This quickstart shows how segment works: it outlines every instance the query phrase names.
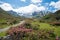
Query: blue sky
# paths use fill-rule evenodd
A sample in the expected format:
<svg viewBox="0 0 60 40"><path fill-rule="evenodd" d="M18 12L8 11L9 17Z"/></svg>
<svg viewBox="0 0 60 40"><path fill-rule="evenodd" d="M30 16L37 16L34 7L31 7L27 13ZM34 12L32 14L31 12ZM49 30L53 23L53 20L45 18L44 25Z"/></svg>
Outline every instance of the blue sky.
<svg viewBox="0 0 60 40"><path fill-rule="evenodd" d="M26 2L25 2L18 0L2 0L0 1L5 2L10 4L15 8L16 8L29 5L30 4L30 0L26 0Z"/></svg>
<svg viewBox="0 0 60 40"><path fill-rule="evenodd" d="M60 0L0 0L0 5L2 9L3 9L7 11L10 10L10 8L11 8L11 11L13 9L14 11L19 12L20 11L21 13L26 11L26 13L29 13L29 12L39 11L40 10L41 11L43 8L44 10L55 11L60 9L60 5L59 4L60 4ZM6 6L5 5L7 5L7 4L4 4L4 3L8 3L8 6L7 7L8 9L6 10ZM36 10L32 11L33 9L36 9ZM29 11L26 10L28 8ZM32 8L30 9L30 7ZM9 8L9 7L11 7ZM1 4L2 3L2 4ZM4 5L3 4L4 4ZM3 5L3 6L2 5ZM57 6L58 5L58 6ZM39 9L40 8L40 9ZM32 9L32 10L31 9Z"/></svg>
<svg viewBox="0 0 60 40"><path fill-rule="evenodd" d="M30 4L31 4L31 0L26 0L26 2L24 2L20 0L2 0L0 1L5 2L10 4L15 8L25 6L26 6ZM57 2L59 0L41 0L44 1L40 4L44 5L46 3L50 3L52 1Z"/></svg>

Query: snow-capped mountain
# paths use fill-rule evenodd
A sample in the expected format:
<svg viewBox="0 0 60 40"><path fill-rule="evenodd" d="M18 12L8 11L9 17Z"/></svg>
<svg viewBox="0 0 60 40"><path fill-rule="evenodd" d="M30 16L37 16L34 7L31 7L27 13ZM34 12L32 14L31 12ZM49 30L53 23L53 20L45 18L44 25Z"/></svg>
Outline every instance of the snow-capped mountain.
<svg viewBox="0 0 60 40"><path fill-rule="evenodd" d="M32 13L32 16L35 17L39 18L49 14L52 12L46 11L39 11L41 12L36 12Z"/></svg>
<svg viewBox="0 0 60 40"><path fill-rule="evenodd" d="M41 17L46 15L52 12L47 11L43 11L30 13L18 13L14 11L10 10L12 11L8 11L10 14L17 17L18 16L23 16L27 18L36 17Z"/></svg>

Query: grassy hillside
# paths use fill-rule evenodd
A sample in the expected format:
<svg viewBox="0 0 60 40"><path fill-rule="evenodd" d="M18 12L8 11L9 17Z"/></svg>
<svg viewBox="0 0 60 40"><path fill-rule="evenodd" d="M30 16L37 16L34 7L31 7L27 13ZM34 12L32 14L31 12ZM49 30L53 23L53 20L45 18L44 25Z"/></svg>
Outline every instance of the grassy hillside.
<svg viewBox="0 0 60 40"><path fill-rule="evenodd" d="M3 28L10 25L17 23L21 20L19 19L21 18L15 17L9 14L5 11L0 8L0 28Z"/></svg>
<svg viewBox="0 0 60 40"><path fill-rule="evenodd" d="M42 20L46 20L44 21L50 22L59 21L60 23L60 10L56 11L55 13L49 14L43 17Z"/></svg>

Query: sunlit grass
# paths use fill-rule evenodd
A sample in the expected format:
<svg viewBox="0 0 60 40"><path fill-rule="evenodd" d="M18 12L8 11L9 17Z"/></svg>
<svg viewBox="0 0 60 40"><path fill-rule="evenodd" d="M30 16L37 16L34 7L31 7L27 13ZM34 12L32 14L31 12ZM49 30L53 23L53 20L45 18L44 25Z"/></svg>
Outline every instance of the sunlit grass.
<svg viewBox="0 0 60 40"><path fill-rule="evenodd" d="M56 27L55 30L55 35L56 33L59 37L60 35L60 27Z"/></svg>
<svg viewBox="0 0 60 40"><path fill-rule="evenodd" d="M5 25L1 24L3 25L0 25L0 29L5 28L11 25L3 24Z"/></svg>
<svg viewBox="0 0 60 40"><path fill-rule="evenodd" d="M0 37L6 36L6 32L1 32L0 35Z"/></svg>
<svg viewBox="0 0 60 40"><path fill-rule="evenodd" d="M40 29L44 29L47 30L45 29L50 30L54 30L54 33L59 36L60 36L60 26L53 26L47 23L43 23L37 22L32 22L32 25L37 24L38 24Z"/></svg>

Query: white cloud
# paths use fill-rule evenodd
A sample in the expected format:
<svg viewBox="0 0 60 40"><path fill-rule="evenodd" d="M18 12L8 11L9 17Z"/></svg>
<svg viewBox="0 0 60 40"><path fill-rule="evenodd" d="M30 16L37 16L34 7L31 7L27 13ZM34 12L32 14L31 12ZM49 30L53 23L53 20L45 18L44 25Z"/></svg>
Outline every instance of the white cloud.
<svg viewBox="0 0 60 40"><path fill-rule="evenodd" d="M50 5L50 6L54 6L55 4L55 2L51 2Z"/></svg>
<svg viewBox="0 0 60 40"><path fill-rule="evenodd" d="M31 0L32 3L41 3L43 1L41 0Z"/></svg>
<svg viewBox="0 0 60 40"><path fill-rule="evenodd" d="M19 1L25 2L27 0L21 0Z"/></svg>
<svg viewBox="0 0 60 40"><path fill-rule="evenodd" d="M3 10L8 11L13 10L12 6L11 5L7 3L4 3L1 5L0 6Z"/></svg>
<svg viewBox="0 0 60 40"><path fill-rule="evenodd" d="M56 9L52 11L54 12L58 11L56 10Z"/></svg>
<svg viewBox="0 0 60 40"><path fill-rule="evenodd" d="M60 9L60 1L56 2L52 2L51 1L50 6L53 6L55 8Z"/></svg>
<svg viewBox="0 0 60 40"><path fill-rule="evenodd" d="M39 6L32 4L29 5L24 7L20 7L16 9L14 9L11 5L7 3L4 3L0 5L0 6L3 10L8 11L12 10L16 12L21 13L27 14L30 13L30 14L36 11L37 12L42 11L46 9L44 6Z"/></svg>
<svg viewBox="0 0 60 40"><path fill-rule="evenodd" d="M20 8L13 10L18 12L21 13L32 13L36 11L36 12L41 11L46 9L44 8L46 7L42 6L39 7L33 4L31 4L29 5L24 7L20 7Z"/></svg>

